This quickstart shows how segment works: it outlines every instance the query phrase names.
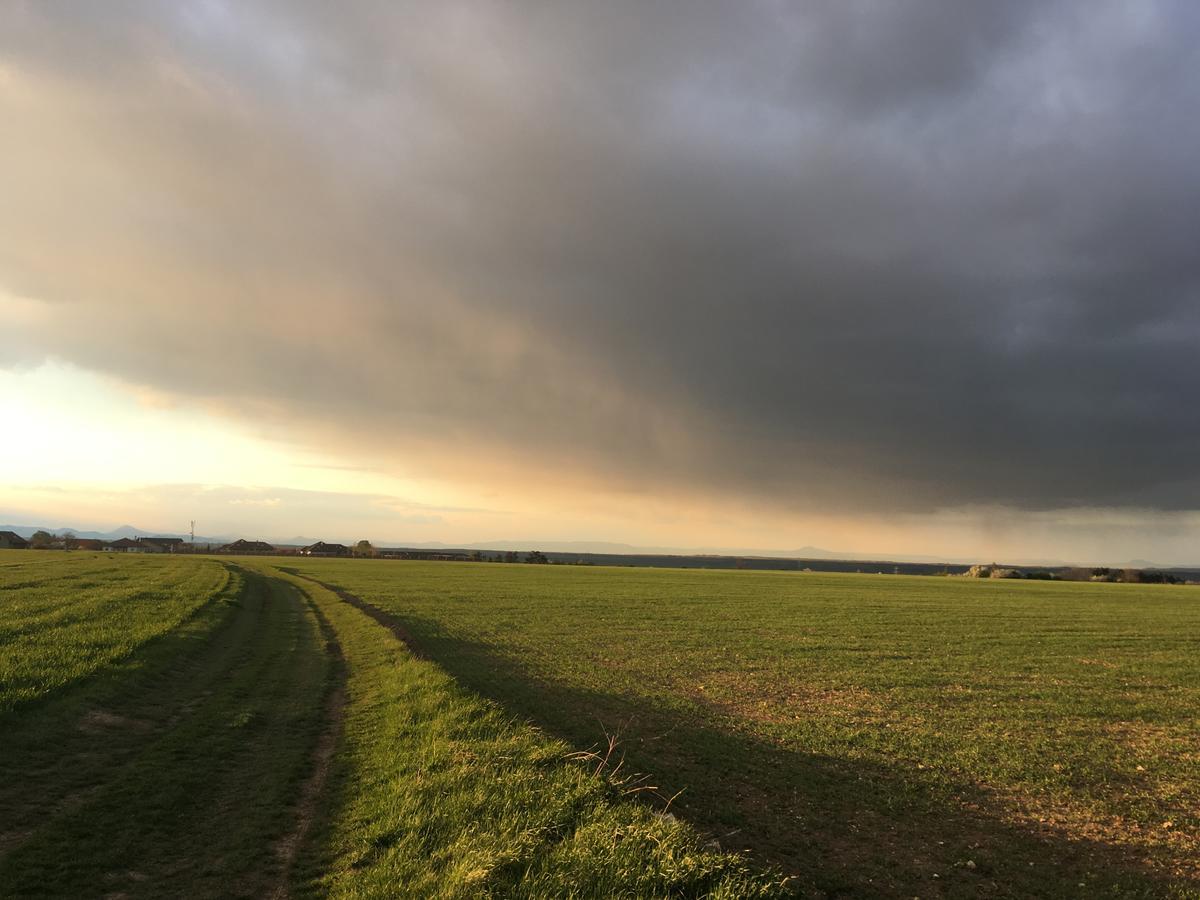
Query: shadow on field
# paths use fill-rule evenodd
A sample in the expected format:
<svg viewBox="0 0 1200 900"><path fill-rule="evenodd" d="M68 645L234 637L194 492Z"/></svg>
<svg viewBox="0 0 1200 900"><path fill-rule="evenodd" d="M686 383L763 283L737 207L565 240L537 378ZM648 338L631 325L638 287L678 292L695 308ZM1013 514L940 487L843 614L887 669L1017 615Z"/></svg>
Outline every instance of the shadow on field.
<svg viewBox="0 0 1200 900"><path fill-rule="evenodd" d="M976 787L938 785L916 772L798 752L753 735L731 731L709 712L649 705L645 700L539 681L523 670L520 661L496 653L492 647L448 635L438 623L413 617L399 619L348 596L463 684L580 749L602 744L607 731L621 730L626 770L651 774L663 797L684 790L670 808L716 838L725 849L743 850L796 876L801 895L818 897L873 896L967 897L1164 896L1198 887L1150 866L1136 847L1069 836L1048 827L1040 831L1001 820L997 803Z"/></svg>

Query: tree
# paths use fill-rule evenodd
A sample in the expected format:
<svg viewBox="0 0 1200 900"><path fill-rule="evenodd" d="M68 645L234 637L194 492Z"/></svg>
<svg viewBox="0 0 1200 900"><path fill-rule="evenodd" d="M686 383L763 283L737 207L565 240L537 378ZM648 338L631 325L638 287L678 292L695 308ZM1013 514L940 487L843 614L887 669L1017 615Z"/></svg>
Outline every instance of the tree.
<svg viewBox="0 0 1200 900"><path fill-rule="evenodd" d="M541 551L534 550L527 554L525 562L532 564L547 564L549 561L547 557Z"/></svg>
<svg viewBox="0 0 1200 900"><path fill-rule="evenodd" d="M78 541L76 536L71 530L66 530L59 536L65 550L73 550L78 548Z"/></svg>
<svg viewBox="0 0 1200 900"><path fill-rule="evenodd" d="M519 554L515 551L506 551L504 555L504 563L514 563L519 562Z"/></svg>
<svg viewBox="0 0 1200 900"><path fill-rule="evenodd" d="M50 533L44 530L37 530L31 537L29 542L32 549L45 549L51 546L54 540L54 536Z"/></svg>
<svg viewBox="0 0 1200 900"><path fill-rule="evenodd" d="M369 540L360 540L354 545L353 552L353 556L370 557L375 556L376 552L374 547Z"/></svg>

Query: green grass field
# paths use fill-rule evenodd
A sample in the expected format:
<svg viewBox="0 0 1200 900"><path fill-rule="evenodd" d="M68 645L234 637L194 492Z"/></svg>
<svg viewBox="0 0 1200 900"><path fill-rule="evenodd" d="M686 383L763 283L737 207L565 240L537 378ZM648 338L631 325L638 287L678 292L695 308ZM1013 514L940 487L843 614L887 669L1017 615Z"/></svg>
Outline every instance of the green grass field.
<svg viewBox="0 0 1200 900"><path fill-rule="evenodd" d="M116 565L103 556L46 551L42 553L0 553L0 713L88 675L108 663L125 657L141 644L176 627L225 585L227 570L212 559L164 560L150 556L132 556Z"/></svg>
<svg viewBox="0 0 1200 900"><path fill-rule="evenodd" d="M16 553L0 554L0 569L9 576L0 616L11 625L9 657L45 677L0 716L0 897L667 897L787 897L784 878L712 845L692 827L635 800L625 779L459 685L438 666L414 656L390 629L328 590L260 561ZM81 604L92 614L54 620L47 611ZM85 670L70 661L100 648ZM38 615L56 624L43 632L30 626ZM56 677L65 660L72 677ZM150 594L149 583L172 586Z"/></svg>
<svg viewBox="0 0 1200 900"><path fill-rule="evenodd" d="M871 895L1130 896L1196 892L1200 856L1200 590L1182 587L993 581L940 578L332 561L299 562L299 571L344 588L397 617L422 649L463 684L581 748L621 731L627 767L648 773L666 798L682 791L671 807L728 846L783 867L809 893Z"/></svg>
<svg viewBox="0 0 1200 900"><path fill-rule="evenodd" d="M469 897L1200 896L1200 590L1186 587L975 581L965 579L268 558L229 559L3 551L0 565L0 897Z"/></svg>

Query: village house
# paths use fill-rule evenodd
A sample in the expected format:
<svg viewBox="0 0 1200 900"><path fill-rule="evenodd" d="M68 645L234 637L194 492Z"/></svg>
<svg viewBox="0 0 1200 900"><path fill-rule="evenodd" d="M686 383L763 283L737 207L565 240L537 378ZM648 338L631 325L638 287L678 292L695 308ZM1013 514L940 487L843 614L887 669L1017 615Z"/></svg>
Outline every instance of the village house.
<svg viewBox="0 0 1200 900"><path fill-rule="evenodd" d="M175 537L143 537L138 539L139 543L143 545L153 545L162 549L159 551L154 551L148 549L144 552L176 552L182 548L185 542L183 538Z"/></svg>
<svg viewBox="0 0 1200 900"><path fill-rule="evenodd" d="M179 539L143 538L121 538L117 540L103 542L101 549L113 552L142 553L157 553L174 552L174 545L162 542Z"/></svg>
<svg viewBox="0 0 1200 900"><path fill-rule="evenodd" d="M350 549L346 546L342 544L332 543L327 543L323 541L322 540L303 548L299 551L301 555L310 556L335 557L346 556L350 555Z"/></svg>
<svg viewBox="0 0 1200 900"><path fill-rule="evenodd" d="M274 546L264 541L252 541L240 539L218 548L216 552L221 553L244 554L274 554L276 551Z"/></svg>
<svg viewBox="0 0 1200 900"><path fill-rule="evenodd" d="M137 538L122 538L110 541L94 542L100 545L93 548L90 541L87 549L99 549L112 552L145 553L172 553L180 551L186 546L183 538L167 537L141 537Z"/></svg>
<svg viewBox="0 0 1200 900"><path fill-rule="evenodd" d="M0 549L27 549L29 545L27 540L23 538L11 531L0 531Z"/></svg>

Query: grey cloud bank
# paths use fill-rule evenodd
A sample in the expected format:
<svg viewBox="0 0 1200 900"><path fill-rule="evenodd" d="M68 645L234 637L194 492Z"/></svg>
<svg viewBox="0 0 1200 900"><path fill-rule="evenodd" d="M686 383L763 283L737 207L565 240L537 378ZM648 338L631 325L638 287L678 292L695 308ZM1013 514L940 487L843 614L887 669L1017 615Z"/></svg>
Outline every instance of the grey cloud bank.
<svg viewBox="0 0 1200 900"><path fill-rule="evenodd" d="M0 193L0 287L24 299L0 341L0 365L54 357L216 404L290 437L397 459L421 470L483 471L494 460L615 485L753 496L786 510L911 514L983 504L1030 510L1108 507L1178 511L1200 509L1200 353L1200 8L1191 3L946 3L694 4L9 4L0 15Z"/></svg>

